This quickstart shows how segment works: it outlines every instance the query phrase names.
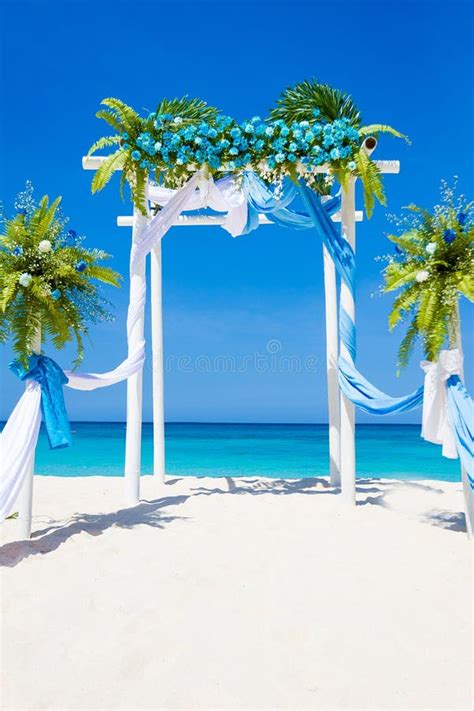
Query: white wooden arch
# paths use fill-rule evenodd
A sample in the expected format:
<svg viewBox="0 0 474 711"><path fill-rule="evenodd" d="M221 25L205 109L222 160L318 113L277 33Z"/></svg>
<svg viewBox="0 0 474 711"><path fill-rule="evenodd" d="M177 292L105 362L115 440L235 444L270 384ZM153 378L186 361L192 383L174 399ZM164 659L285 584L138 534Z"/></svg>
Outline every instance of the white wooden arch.
<svg viewBox="0 0 474 711"><path fill-rule="evenodd" d="M344 355L345 348L339 338L338 325L336 272L333 260L323 245L326 334L326 360L328 391L328 408L330 479L332 485L341 487L342 501L354 506L356 495L355 415L354 405L340 392L338 380L338 356L340 351ZM151 251L151 315L153 430L153 473L163 484L165 477L164 405L162 290L162 265L161 240ZM127 410L125 468L126 500L131 505L138 504L140 496L142 410L142 371L127 379ZM332 217L333 221L341 224L341 233L355 251L355 223L363 220L363 212L355 210L355 179L352 179L342 193L341 210ZM180 215L173 226L180 227L206 225L222 225L225 216L196 214L192 215ZM138 240L148 221L135 207L132 216L119 216L116 223L121 227L132 227L132 243ZM141 292L146 282L146 260L130 276L130 292ZM349 290L342 281L340 289L340 297L343 307L355 322L355 304ZM144 309L130 337L129 348L133 347L144 338L145 326ZM380 172L386 174L399 174L400 162L393 160L380 160L375 162ZM106 158L88 155L81 160L84 170L96 170ZM258 217L261 225L274 224L263 214ZM319 166L317 173L329 174L329 165ZM376 141L372 138L373 144L367 147L370 153L375 147Z"/></svg>

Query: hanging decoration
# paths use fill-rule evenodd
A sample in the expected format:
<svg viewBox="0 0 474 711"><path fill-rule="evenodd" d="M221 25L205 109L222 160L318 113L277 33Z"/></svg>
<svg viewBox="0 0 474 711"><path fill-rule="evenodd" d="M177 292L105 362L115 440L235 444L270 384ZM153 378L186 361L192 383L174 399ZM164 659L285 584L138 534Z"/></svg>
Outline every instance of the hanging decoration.
<svg viewBox="0 0 474 711"><path fill-rule="evenodd" d="M384 193L378 168L361 145L366 136L385 131L402 138L400 133L384 125L361 126L359 113L348 96L325 85L308 82L285 92L268 118L253 117L240 123L199 99L163 100L155 111L143 117L125 103L115 98L104 99L97 116L107 122L117 133L95 141L88 155L104 148L117 147L96 172L92 182L93 192L103 189L117 169L122 171L121 191L126 181L130 185L135 206L146 215L146 186L148 177L169 188L178 188L185 184L196 170L204 168L208 174L217 179L228 173L241 175L244 170L253 172L267 183L280 183L284 177L303 178L308 185L320 193L327 194L335 177L343 186L351 175L360 176L363 183L367 213L371 215L375 198L384 203ZM317 169L327 163L331 171L327 179ZM311 93L302 89L311 87L318 90Z"/></svg>
<svg viewBox="0 0 474 711"><path fill-rule="evenodd" d="M84 238L79 236L74 229L67 229L68 220L60 212L60 197L50 204L47 196L42 197L38 204L34 200L32 183L27 183L25 191L18 196L15 204L16 214L10 219L5 219L0 237L0 343L13 338L13 348L23 366L27 365L39 333L43 341L50 337L55 348L60 349L74 339L77 351L75 366L83 359L83 337L88 334L89 324L111 319L108 303L99 292L98 281L118 287L120 278L116 271L100 263L110 256L98 249L89 249L84 246Z"/></svg>

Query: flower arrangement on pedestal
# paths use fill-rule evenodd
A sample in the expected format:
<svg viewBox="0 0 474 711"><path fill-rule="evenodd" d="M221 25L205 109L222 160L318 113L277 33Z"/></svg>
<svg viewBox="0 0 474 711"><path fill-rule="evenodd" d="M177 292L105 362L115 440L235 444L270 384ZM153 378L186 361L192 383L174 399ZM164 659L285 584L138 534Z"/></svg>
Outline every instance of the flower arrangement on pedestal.
<svg viewBox="0 0 474 711"><path fill-rule="evenodd" d="M367 212L371 214L376 197L383 204L384 196L380 175L376 165L361 145L365 137L385 131L401 138L400 133L384 125L360 126L360 114L347 94L315 82L305 82L285 91L269 118L254 117L240 123L198 99L163 100L155 111L142 118L134 109L116 98L103 99L104 109L96 113L116 131L115 135L100 138L90 149L89 155L105 147L118 146L95 173L92 183L93 192L100 190L107 184L116 170L122 169L121 191L126 181L130 184L134 204L145 214L145 189L147 178L151 176L169 188L181 187L198 168L204 167L213 176L252 170L268 183L278 183L287 175L294 179L301 177L312 187L321 192L328 192L328 184L317 170L324 164L330 165L329 185L335 177L343 186L352 174L360 177L363 183Z"/></svg>
<svg viewBox="0 0 474 711"><path fill-rule="evenodd" d="M25 365L40 332L42 339L50 336L55 347L60 348L75 338L77 349L75 366L83 359L83 338L88 332L88 323L111 319L107 301L101 295L96 281L119 287L120 277L117 272L99 263L110 257L101 250L85 248L81 237L72 229L66 229L67 221L59 211L60 197L50 204L47 196L42 197L37 205L34 199L32 186L28 182L26 190L18 196L15 206L17 212L13 218L3 220L4 228L0 237L0 343L13 337L13 347L21 362Z"/></svg>
<svg viewBox="0 0 474 711"><path fill-rule="evenodd" d="M460 295L474 302L474 232L473 203L467 203L463 196L457 198L453 189L442 183L441 193L444 203L435 207L433 213L413 205L407 206L410 214L397 222L403 233L399 236L389 235L389 239L395 244L396 254L391 258L384 272L386 292L402 289L393 304L389 319L390 330L407 318L412 318L399 350L399 368L405 368L417 338L421 338L427 359L434 362L447 340L450 348L458 346L460 329L458 303Z"/></svg>

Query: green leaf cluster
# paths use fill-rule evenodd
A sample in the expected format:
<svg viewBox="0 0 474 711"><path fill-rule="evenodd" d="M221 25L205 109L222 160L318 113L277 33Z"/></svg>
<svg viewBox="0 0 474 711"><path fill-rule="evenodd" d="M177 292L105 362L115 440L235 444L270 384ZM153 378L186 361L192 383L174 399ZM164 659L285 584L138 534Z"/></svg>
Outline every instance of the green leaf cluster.
<svg viewBox="0 0 474 711"><path fill-rule="evenodd" d="M390 126L382 124L361 125L362 119L361 113L348 93L312 79L304 81L286 89L281 95L270 115L274 119L282 119L288 123L297 120L316 121L319 116L328 121L334 121L338 119L347 119L357 130L361 138L371 136L376 137L381 133L387 133L395 137L407 140L405 136ZM381 205L386 205L386 201L381 174L376 165L362 145L354 157L355 166L348 166L347 162L336 161L331 165L332 171L342 186L346 187L351 176L358 176L363 184L364 200L368 218L372 215L376 199Z"/></svg>
<svg viewBox="0 0 474 711"><path fill-rule="evenodd" d="M399 349L398 361L400 370L407 365L417 339L421 339L426 358L431 361L435 361L441 349L447 344L452 348L457 345L460 328L458 310L458 302L461 295L474 302L474 227L471 204L454 204L451 200L443 205L438 205L433 213L413 205L408 206L409 218L402 223L406 228L401 235L389 235L389 239L396 245L396 255L392 257L384 271L384 292L399 291L394 301L389 317L389 326L391 330L397 325L407 320L409 324Z"/></svg>
<svg viewBox="0 0 474 711"><path fill-rule="evenodd" d="M58 349L75 340L77 353L74 365L78 364L83 357L83 337L88 334L89 323L111 318L107 305L99 290L99 282L119 287L120 275L101 263L110 257L101 250L85 248L74 231L65 229L66 220L62 217L59 209L60 197L50 204L48 197L44 196L39 203L19 212L11 219L4 220L3 229L0 235L0 343L12 338L14 351L25 366L40 333L42 342L49 338Z"/></svg>

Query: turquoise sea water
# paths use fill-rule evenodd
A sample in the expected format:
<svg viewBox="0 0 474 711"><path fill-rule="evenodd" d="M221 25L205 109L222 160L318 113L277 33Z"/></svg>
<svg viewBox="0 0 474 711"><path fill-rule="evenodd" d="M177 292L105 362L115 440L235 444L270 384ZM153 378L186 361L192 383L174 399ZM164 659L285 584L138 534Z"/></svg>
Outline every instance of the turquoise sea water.
<svg viewBox="0 0 474 711"><path fill-rule="evenodd" d="M211 424L171 423L166 425L166 467L168 475L226 476L309 477L328 474L328 452L327 425L245 424ZM357 430L357 476L385 477L413 479L425 478L455 481L460 479L458 462L442 458L440 447L421 441L419 425L358 425ZM121 423L72 423L74 446L69 449L50 451L43 430L37 451L36 472L40 474L61 476L122 475L125 440L125 425ZM143 424L142 472L147 474L152 472L152 424Z"/></svg>

